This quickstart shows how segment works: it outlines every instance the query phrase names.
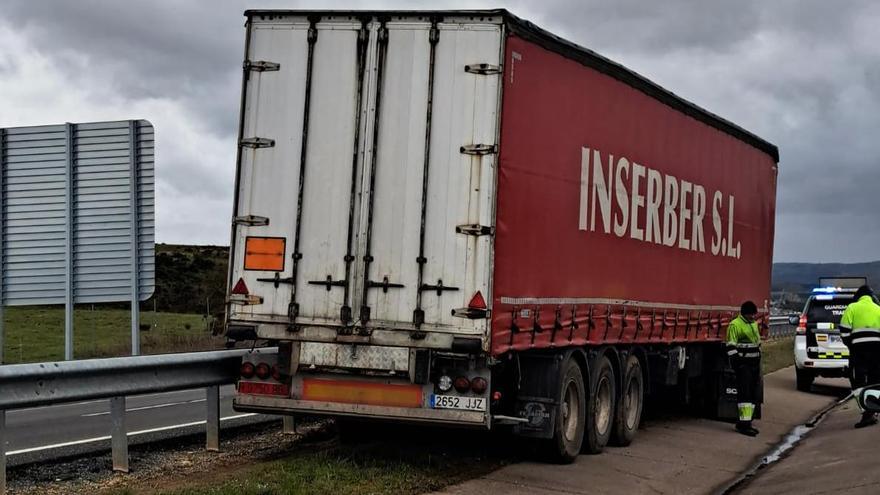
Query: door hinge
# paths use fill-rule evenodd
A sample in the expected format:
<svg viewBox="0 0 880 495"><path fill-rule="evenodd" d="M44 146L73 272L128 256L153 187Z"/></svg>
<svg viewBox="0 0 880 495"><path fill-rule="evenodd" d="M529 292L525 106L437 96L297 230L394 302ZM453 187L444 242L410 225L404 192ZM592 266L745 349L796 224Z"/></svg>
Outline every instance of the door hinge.
<svg viewBox="0 0 880 495"><path fill-rule="evenodd" d="M503 68L499 65L495 65L486 63L482 63L478 64L473 64L465 65L465 72L470 73L481 75L490 75L501 74Z"/></svg>
<svg viewBox="0 0 880 495"><path fill-rule="evenodd" d="M241 147L254 148L254 149L261 148L274 147L275 143L274 139L255 137L250 138L244 138L240 140L239 144Z"/></svg>
<svg viewBox="0 0 880 495"><path fill-rule="evenodd" d="M246 70L255 71L259 72L268 71L280 71L280 63L273 62L267 61L252 61L246 60L243 65L245 71Z"/></svg>
<svg viewBox="0 0 880 495"><path fill-rule="evenodd" d="M468 224L464 225L460 225L456 226L456 233L477 236L490 235L494 235L495 231L495 228L491 226L487 226L476 224Z"/></svg>
<svg viewBox="0 0 880 495"><path fill-rule="evenodd" d="M493 154L498 152L498 145L482 144L472 144L470 145L464 145L460 147L460 153L470 155L482 155Z"/></svg>
<svg viewBox="0 0 880 495"><path fill-rule="evenodd" d="M245 215L243 216L238 216L233 218L233 223L238 225L255 226L269 226L269 217L264 217L252 215Z"/></svg>

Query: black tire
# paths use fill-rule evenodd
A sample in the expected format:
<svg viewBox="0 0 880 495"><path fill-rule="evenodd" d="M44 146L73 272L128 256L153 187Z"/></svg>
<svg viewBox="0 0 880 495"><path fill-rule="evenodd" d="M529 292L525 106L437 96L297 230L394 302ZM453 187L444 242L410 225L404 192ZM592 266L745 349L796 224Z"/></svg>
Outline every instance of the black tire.
<svg viewBox="0 0 880 495"><path fill-rule="evenodd" d="M587 418L582 452L590 454L599 454L609 441L613 427L616 398L616 380L613 368L607 357L603 355L596 359L591 368L591 379L590 398L587 408Z"/></svg>
<svg viewBox="0 0 880 495"><path fill-rule="evenodd" d="M815 374L812 370L802 369L796 368L796 384L797 390L805 392L809 392L815 378Z"/></svg>
<svg viewBox="0 0 880 495"><path fill-rule="evenodd" d="M550 461L562 464L572 463L580 453L584 437L584 430L586 422L586 389L581 366L573 359L569 358L563 365L559 387L560 405L554 410L555 418L553 437L545 441L546 456Z"/></svg>
<svg viewBox="0 0 880 495"><path fill-rule="evenodd" d="M615 410L614 423L610 440L610 445L621 446L629 446L633 440L640 424L644 400L644 378L640 361L633 355L629 355L623 368L623 375L622 388L619 393Z"/></svg>

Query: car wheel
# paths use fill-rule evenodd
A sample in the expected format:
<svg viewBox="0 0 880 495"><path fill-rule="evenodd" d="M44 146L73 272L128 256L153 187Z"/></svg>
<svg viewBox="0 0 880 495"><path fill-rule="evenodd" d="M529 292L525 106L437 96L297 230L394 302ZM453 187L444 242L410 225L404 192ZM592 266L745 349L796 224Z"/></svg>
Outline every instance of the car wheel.
<svg viewBox="0 0 880 495"><path fill-rule="evenodd" d="M796 368L796 374L797 390L806 392L810 392L815 376L814 372L811 370Z"/></svg>

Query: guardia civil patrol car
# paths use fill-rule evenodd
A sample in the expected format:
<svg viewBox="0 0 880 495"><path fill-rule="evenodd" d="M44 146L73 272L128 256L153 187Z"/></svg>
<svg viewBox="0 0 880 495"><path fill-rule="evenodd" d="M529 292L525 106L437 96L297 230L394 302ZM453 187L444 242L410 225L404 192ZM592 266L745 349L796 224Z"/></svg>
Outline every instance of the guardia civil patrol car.
<svg viewBox="0 0 880 495"><path fill-rule="evenodd" d="M849 351L840 337L839 323L847 305L853 302L855 287L822 286L813 290L801 315L791 317L791 324L797 325L794 347L796 369L797 389L803 391L809 391L816 376L831 377L849 377ZM850 280L849 285L864 283L864 279Z"/></svg>

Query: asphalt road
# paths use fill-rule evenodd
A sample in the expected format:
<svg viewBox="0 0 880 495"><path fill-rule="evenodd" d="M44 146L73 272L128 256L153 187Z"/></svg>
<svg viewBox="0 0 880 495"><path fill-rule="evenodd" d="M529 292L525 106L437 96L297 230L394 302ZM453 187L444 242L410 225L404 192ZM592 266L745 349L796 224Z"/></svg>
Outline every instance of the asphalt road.
<svg viewBox="0 0 880 495"><path fill-rule="evenodd" d="M880 425L858 430L852 426L860 419L857 404L851 400L833 411L798 444L789 455L763 471L739 493L753 494L771 493L778 494L880 494L880 472L877 468L877 447L880 436Z"/></svg>
<svg viewBox="0 0 880 495"><path fill-rule="evenodd" d="M740 476L782 441L794 427L805 422L818 411L826 407L848 391L847 384L844 380L817 380L814 394L796 391L794 367L790 367L765 376L764 418L755 424L762 432L757 438L749 438L735 433L731 424L689 417L657 418L644 423L631 446L623 448L608 447L602 454L594 456L581 455L572 465L556 465L528 462L510 465L477 479L447 488L439 493L461 495L539 495L562 494L695 494L714 493ZM773 488L753 493L775 493Z"/></svg>
<svg viewBox="0 0 880 495"><path fill-rule="evenodd" d="M97 400L55 406L7 411L6 421L7 453L14 464L17 457L26 457L30 460L53 457L55 453L68 451L73 447L107 444L110 432L109 400ZM165 432L172 435L176 430L203 427L206 415L206 398L204 389L193 390L129 397L127 401L126 425L130 438L153 435ZM233 386L221 387L221 416L226 422L246 418L254 418L258 415L236 413L232 408Z"/></svg>

